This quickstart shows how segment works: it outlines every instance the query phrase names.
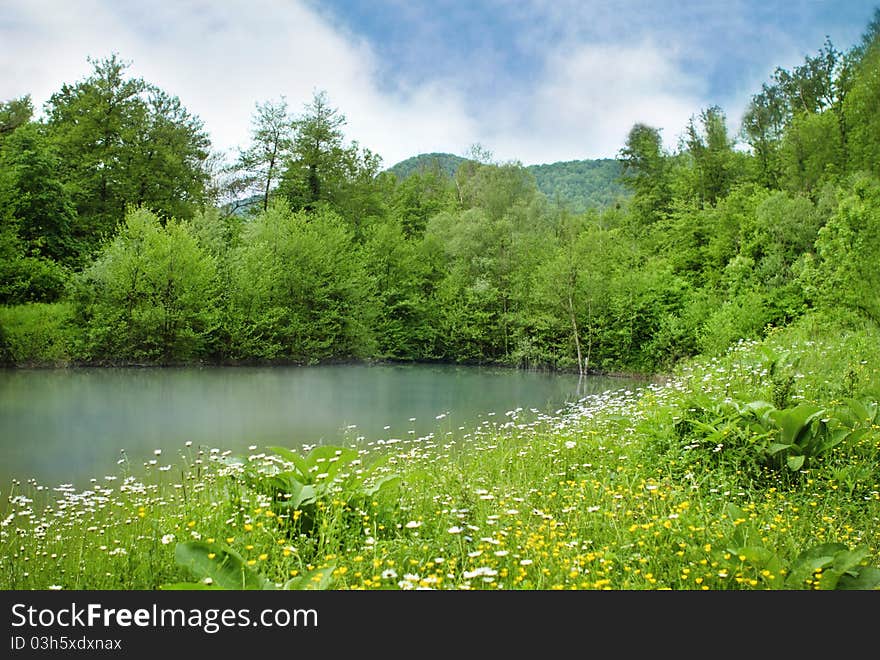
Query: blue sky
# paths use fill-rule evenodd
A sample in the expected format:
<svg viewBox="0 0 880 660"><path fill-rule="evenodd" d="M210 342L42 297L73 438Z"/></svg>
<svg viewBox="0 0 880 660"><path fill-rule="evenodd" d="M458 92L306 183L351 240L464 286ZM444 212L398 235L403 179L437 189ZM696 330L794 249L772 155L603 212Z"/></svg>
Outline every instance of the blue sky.
<svg viewBox="0 0 880 660"><path fill-rule="evenodd" d="M640 121L660 128L669 148L674 147L689 118L712 104L723 107L734 132L746 103L778 66L792 68L821 48L827 35L842 50L859 40L880 0L693 0L689 1L461 0L159 0L152 2L125 0L0 0L0 92L0 100L30 93L38 107L64 83L79 80L90 72L86 57L105 57L114 51L131 63L130 72L178 96L187 108L203 120L217 150L229 156L246 144L255 103L284 97L294 112L299 112L315 90L323 89L347 119L346 136L379 154L387 166L411 155L434 150L462 154L478 142L501 160L519 160L525 164L615 156L633 123Z"/></svg>

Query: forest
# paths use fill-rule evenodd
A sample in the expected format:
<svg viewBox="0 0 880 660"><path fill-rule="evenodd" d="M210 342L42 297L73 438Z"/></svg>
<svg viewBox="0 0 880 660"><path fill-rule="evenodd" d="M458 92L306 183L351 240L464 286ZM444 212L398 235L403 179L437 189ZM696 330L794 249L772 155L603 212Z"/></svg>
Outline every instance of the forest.
<svg viewBox="0 0 880 660"><path fill-rule="evenodd" d="M718 354L742 339L757 339L813 310L852 314L876 324L880 315L880 20L878 11L859 42L842 50L828 40L791 70L778 67L752 96L735 135L721 106L696 107L674 150L666 149L659 128L634 124L617 156L614 198L606 188L589 191L594 201L581 208L563 194L547 195L539 185L545 167L498 161L480 144L458 160L423 164L399 175L345 133L346 115L320 90L297 111L283 97L255 104L249 145L229 163L215 156L204 124L176 96L128 73L129 64L117 54L91 61L92 73L52 94L39 117L29 95L0 103L0 357L5 365L241 364L302 364L355 360L431 361L587 372L661 373L686 356ZM577 172L557 170L556 190L578 185Z"/></svg>

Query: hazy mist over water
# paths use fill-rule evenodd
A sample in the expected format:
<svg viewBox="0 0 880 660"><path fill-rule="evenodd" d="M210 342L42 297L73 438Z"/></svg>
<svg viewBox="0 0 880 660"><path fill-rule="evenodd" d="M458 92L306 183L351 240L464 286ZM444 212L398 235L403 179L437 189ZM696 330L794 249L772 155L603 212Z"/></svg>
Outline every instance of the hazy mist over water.
<svg viewBox="0 0 880 660"><path fill-rule="evenodd" d="M118 462L124 449L135 474L152 458L161 466L174 462L188 441L193 446L246 453L249 446L281 445L299 449L305 444L330 444L418 438L431 434L471 432L485 419L503 422L505 412L517 408L550 412L587 394L628 386L625 380L516 370L440 365L336 365L311 367L236 367L22 370L0 372L0 490L6 495L12 478L24 481L32 477L45 486L70 484L83 489L92 478L121 474Z"/></svg>

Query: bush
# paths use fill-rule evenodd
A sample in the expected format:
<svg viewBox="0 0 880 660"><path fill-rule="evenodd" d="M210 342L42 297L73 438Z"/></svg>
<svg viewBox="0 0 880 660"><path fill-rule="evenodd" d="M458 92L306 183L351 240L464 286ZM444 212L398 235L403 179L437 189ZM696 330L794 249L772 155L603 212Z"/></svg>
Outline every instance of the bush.
<svg viewBox="0 0 880 660"><path fill-rule="evenodd" d="M76 330L71 322L73 317L72 307L66 303L30 303L28 304L0 308L0 358L5 364L22 366L35 365L48 365L57 366L67 364L72 358Z"/></svg>
<svg viewBox="0 0 880 660"><path fill-rule="evenodd" d="M752 339L760 337L765 326L772 321L772 312L768 307L761 292L750 291L725 302L707 319L698 335L698 345L701 352L710 355L719 355L741 339Z"/></svg>

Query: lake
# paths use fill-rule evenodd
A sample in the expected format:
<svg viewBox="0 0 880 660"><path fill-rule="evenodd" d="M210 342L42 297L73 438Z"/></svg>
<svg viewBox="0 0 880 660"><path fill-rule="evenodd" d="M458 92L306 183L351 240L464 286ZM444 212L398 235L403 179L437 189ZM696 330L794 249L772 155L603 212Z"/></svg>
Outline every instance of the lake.
<svg viewBox="0 0 880 660"><path fill-rule="evenodd" d="M169 465L189 441L193 446L242 453L252 446L282 445L299 449L305 444L368 443L468 432L488 420L504 421L506 412L520 407L527 417L532 410L548 413L589 394L630 386L633 382L622 379L493 368L440 365L357 365L302 367L108 368L0 371L0 491L5 501L12 479L33 480L44 486L70 484L79 490L88 486L90 479L121 474L118 463L124 452L135 474L149 460Z"/></svg>

